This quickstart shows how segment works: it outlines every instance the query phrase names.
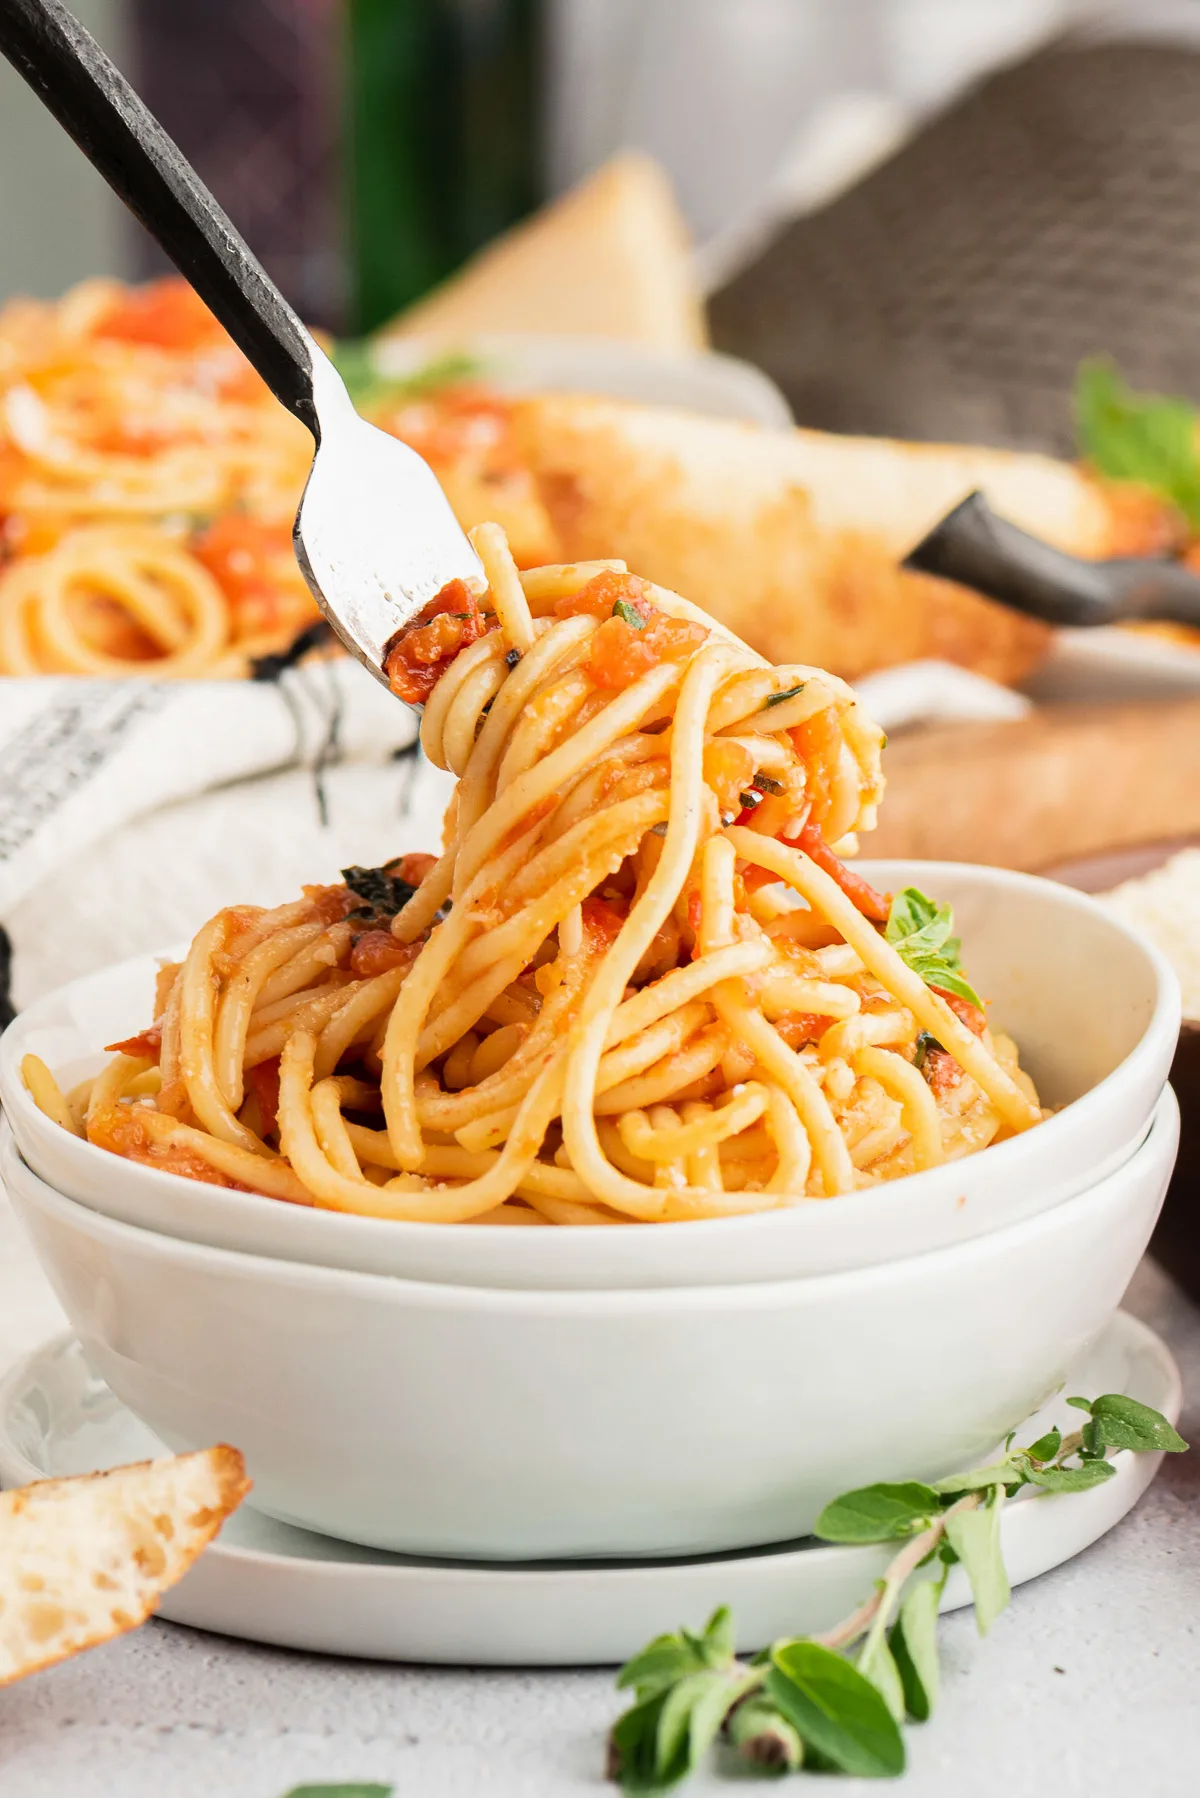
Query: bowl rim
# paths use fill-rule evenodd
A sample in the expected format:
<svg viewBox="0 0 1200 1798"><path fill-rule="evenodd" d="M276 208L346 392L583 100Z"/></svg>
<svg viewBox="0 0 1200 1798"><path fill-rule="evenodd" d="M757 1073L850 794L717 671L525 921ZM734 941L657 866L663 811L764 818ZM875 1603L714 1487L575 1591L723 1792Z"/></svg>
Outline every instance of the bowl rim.
<svg viewBox="0 0 1200 1798"><path fill-rule="evenodd" d="M584 1289L506 1288L461 1285L330 1267L212 1246L125 1223L65 1196L36 1173L23 1158L9 1127L0 1134L0 1177L16 1189L18 1205L32 1204L99 1245L127 1246L166 1263L185 1262L243 1283L268 1278L307 1292L333 1292L367 1282L362 1294L393 1304L435 1311L470 1309L497 1314L584 1317L617 1311L637 1316L719 1309L740 1313L780 1304L818 1305L852 1290L878 1290L914 1269L948 1272L1069 1226L1086 1206L1102 1203L1124 1185L1137 1184L1147 1165L1168 1152L1172 1163L1180 1132L1180 1104L1168 1084L1156 1103L1148 1132L1132 1155L1105 1178L1042 1212L965 1241L941 1246L899 1260L804 1277L736 1284Z"/></svg>
<svg viewBox="0 0 1200 1798"><path fill-rule="evenodd" d="M1081 1114L1102 1110L1115 1090L1133 1084L1161 1058L1166 1067L1180 1030L1181 1000L1177 976L1157 946L1089 895L1034 874L971 863L938 862L892 856L855 862L867 876L901 868L925 880L948 876L975 882L985 889L1047 893L1066 912L1084 913L1139 950L1153 978L1154 1002L1145 1030L1126 1056L1094 1086L1030 1131L991 1145L977 1154L838 1197L838 1215L867 1230L876 1208L889 1208L917 1192L964 1185L962 1171L986 1158L997 1179L1032 1161L1045 1162L1064 1137L1080 1128ZM19 1063L25 1031L39 1027L39 1014L79 986L115 975L166 952L147 952L76 978L33 1001L0 1036L0 1104L11 1116L18 1115L31 1134L55 1127L36 1106L21 1077ZM364 1251L385 1232L389 1244L444 1241L447 1225L427 1221L380 1219L313 1207L309 1215L323 1219L318 1229L336 1229L362 1243ZM825 1201L813 1200L757 1213L672 1223L671 1230L687 1230L689 1242L718 1241L732 1231L735 1240L825 1211ZM523 1230L522 1252L534 1258L563 1254L565 1237L581 1245L574 1253L583 1258L598 1236L630 1242L647 1234L645 1224L633 1222L574 1226L568 1231ZM280 1216L280 1201L263 1195L217 1187L205 1188L207 1201L232 1216ZM166 1201L182 1191L194 1195L198 1183L173 1173L121 1161L122 1177ZM115 1158L84 1140L67 1138L67 1153L80 1152L98 1169ZM513 1234L509 1226L472 1224L472 1233L486 1243ZM1056 1178L1051 1189L1058 1192L1065 1182Z"/></svg>

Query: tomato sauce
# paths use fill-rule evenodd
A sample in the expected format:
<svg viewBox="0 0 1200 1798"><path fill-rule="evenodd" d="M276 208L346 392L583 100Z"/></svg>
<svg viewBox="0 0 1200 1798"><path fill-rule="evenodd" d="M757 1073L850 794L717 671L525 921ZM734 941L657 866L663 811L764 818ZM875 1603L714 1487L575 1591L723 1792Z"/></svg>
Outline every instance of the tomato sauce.
<svg viewBox="0 0 1200 1798"><path fill-rule="evenodd" d="M258 1104L263 1135L273 1134L277 1129L280 1092L280 1057L276 1056L246 1070L246 1085Z"/></svg>
<svg viewBox="0 0 1200 1798"><path fill-rule="evenodd" d="M383 668L393 692L410 704L424 703L455 656L485 633L484 615L476 596L461 579L451 580L394 639L385 656Z"/></svg>
<svg viewBox="0 0 1200 1798"><path fill-rule="evenodd" d="M226 513L217 518L193 543L193 553L216 581L239 614L241 629L254 633L273 630L279 623L283 606L294 606L294 599L282 595L276 570L281 558L291 564L291 530L285 525L269 525L242 513Z"/></svg>
<svg viewBox="0 0 1200 1798"><path fill-rule="evenodd" d="M875 923L886 923L890 909L890 900L876 891L867 881L845 866L826 844L818 826L810 819L795 837L780 837L780 841L791 847L798 848L835 880L843 892L866 918Z"/></svg>
<svg viewBox="0 0 1200 1798"><path fill-rule="evenodd" d="M187 282L177 277L165 277L144 287L129 290L97 324L94 335L99 338L158 346L164 349L179 351L199 350L229 342L226 334L215 317Z"/></svg>
<svg viewBox="0 0 1200 1798"><path fill-rule="evenodd" d="M157 1023L127 1039L105 1045L105 1052L114 1052L141 1059L149 1059L157 1064L160 1058L162 1039L162 1025Z"/></svg>
<svg viewBox="0 0 1200 1798"><path fill-rule="evenodd" d="M395 968L410 965L415 959L422 944L401 943L388 929L374 929L365 932L355 940L350 959L351 972L358 978L372 978Z"/></svg>
<svg viewBox="0 0 1200 1798"><path fill-rule="evenodd" d="M988 1025L985 1013L969 1001L943 988L931 984L930 990L940 996L963 1024L976 1036L981 1036Z"/></svg>
<svg viewBox="0 0 1200 1798"><path fill-rule="evenodd" d="M105 1150L142 1164L221 1187L244 1191L250 1189L223 1174L202 1156L182 1145L157 1142L150 1134L136 1107L113 1105L88 1121L89 1141Z"/></svg>
<svg viewBox="0 0 1200 1798"><path fill-rule="evenodd" d="M660 663L684 661L706 641L711 632L702 625L670 617L647 602L648 583L628 573L606 570L595 576L577 592L557 602L554 610L559 618L586 614L603 620L592 641L585 670L598 687L605 690L622 690Z"/></svg>

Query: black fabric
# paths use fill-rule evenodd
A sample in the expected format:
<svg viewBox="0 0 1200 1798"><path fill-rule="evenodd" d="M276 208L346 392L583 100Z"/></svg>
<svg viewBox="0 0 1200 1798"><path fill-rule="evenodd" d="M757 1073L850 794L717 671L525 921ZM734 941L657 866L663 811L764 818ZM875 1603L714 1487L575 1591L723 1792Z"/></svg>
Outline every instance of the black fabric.
<svg viewBox="0 0 1200 1798"><path fill-rule="evenodd" d="M1200 53L1172 43L1063 43L996 74L915 135L894 157L822 211L793 222L767 251L712 299L710 318L716 347L756 362L781 385L801 423L840 431L988 442L1066 452L1073 446L1069 397L1078 360L1109 352L1135 386L1200 396Z"/></svg>
<svg viewBox="0 0 1200 1798"><path fill-rule="evenodd" d="M7 931L0 924L0 1033L15 1019L16 1013L11 996L12 974L12 945Z"/></svg>

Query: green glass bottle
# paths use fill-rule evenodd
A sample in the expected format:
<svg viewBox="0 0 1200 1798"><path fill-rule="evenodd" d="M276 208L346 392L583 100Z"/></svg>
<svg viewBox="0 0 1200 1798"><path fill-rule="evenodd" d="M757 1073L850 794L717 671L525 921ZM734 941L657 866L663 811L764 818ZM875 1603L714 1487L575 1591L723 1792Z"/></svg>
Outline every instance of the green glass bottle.
<svg viewBox="0 0 1200 1798"><path fill-rule="evenodd" d="M345 0L344 158L353 327L362 333L374 329L458 267L469 254L535 207L542 197L540 84L541 0Z"/></svg>

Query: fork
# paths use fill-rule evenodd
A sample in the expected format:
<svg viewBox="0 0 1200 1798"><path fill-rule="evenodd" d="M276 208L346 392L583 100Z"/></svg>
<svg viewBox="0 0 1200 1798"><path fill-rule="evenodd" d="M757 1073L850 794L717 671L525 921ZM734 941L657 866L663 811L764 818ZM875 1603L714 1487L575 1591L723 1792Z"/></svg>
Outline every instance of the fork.
<svg viewBox="0 0 1200 1798"><path fill-rule="evenodd" d="M110 59L60 0L0 0L0 49L197 291L279 400L309 428L315 453L293 531L297 559L321 611L348 649L385 685L384 658L395 635L453 578L482 582L484 572L431 469L415 451L360 418L339 375L192 168Z"/></svg>
<svg viewBox="0 0 1200 1798"><path fill-rule="evenodd" d="M1200 628L1200 578L1187 567L1167 559L1125 558L1091 561L1072 556L1023 531L991 510L982 493L975 491L948 513L904 559L903 567L953 580L1024 614L1059 627L1093 627L1140 620L1161 620Z"/></svg>

